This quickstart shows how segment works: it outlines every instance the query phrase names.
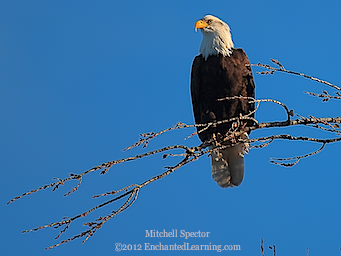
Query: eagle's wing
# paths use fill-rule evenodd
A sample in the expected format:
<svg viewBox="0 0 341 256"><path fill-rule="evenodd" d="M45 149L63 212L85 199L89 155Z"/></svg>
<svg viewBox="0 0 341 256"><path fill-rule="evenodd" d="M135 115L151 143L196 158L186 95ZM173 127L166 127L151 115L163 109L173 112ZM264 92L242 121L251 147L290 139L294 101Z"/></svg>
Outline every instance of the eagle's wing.
<svg viewBox="0 0 341 256"><path fill-rule="evenodd" d="M203 123L203 121L201 117L201 107L199 93L200 95L200 70L199 66L201 62L202 57L200 56L196 56L193 62L191 72L191 89L190 87L191 94L192 104L195 121L198 125L198 123Z"/></svg>
<svg viewBox="0 0 341 256"><path fill-rule="evenodd" d="M242 144L238 144L236 145L222 150L214 151L212 153L212 177L221 187L225 188L231 185L231 187L240 185L243 179L244 173L244 151L248 145ZM244 96L251 97L255 98L255 86L253 78L250 64L246 54L242 49L235 49L236 58L239 61L235 61L234 69L229 72L233 72L233 75L241 78L241 81L239 81L238 85L244 88L243 92L247 95L241 95ZM242 105L241 114L245 114L254 111L254 104L249 104L248 101L242 101L241 103ZM253 122L252 121L247 123L252 126ZM247 134L244 134L243 137L247 139ZM235 116L238 116L238 113L235 113Z"/></svg>

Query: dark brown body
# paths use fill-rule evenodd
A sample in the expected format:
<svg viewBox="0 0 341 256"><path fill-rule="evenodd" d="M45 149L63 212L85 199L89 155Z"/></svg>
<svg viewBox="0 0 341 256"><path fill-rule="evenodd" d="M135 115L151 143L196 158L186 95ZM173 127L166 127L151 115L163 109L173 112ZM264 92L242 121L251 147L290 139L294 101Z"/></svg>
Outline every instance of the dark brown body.
<svg viewBox="0 0 341 256"><path fill-rule="evenodd" d="M229 96L240 96L255 97L254 90L255 86L249 61L245 53L242 49L233 49L232 54L225 57L220 54L216 56L209 56L206 61L201 55L196 56L193 62L191 77L191 91L193 110L196 124L201 124L229 119L229 118L247 114L254 110L254 104L249 104L247 100L239 100L241 99L218 101L216 100ZM218 126L212 127L198 134L202 142L210 140L212 133L219 133L224 136L230 128L233 123L229 122ZM251 125L254 123L250 121L247 123ZM199 131L204 127L198 127Z"/></svg>

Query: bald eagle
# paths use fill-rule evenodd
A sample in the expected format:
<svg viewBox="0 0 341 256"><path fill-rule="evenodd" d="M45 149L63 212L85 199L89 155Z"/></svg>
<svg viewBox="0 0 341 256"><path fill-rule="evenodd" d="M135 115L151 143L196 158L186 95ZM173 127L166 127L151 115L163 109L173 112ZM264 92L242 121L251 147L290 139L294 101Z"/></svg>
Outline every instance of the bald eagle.
<svg viewBox="0 0 341 256"><path fill-rule="evenodd" d="M218 18L211 15L207 15L195 23L195 30L200 29L203 35L199 53L195 58L192 65L191 76L191 93L194 116L196 124L205 124L225 120L250 114L249 116L253 117L254 104L249 103L246 99L235 99L220 101L216 100L228 97L236 96L255 97L254 90L255 86L249 61L245 52L241 49L234 48L229 26L224 22ZM232 131L237 131L242 132L245 127L253 125L253 121L249 120L239 121L229 122L206 127L202 126L197 127L198 136L203 143L210 143L212 149L219 144L224 148L211 152L212 158L212 177L222 188L237 186L241 184L244 174L244 154L245 144L233 142L226 140L226 136L233 134ZM246 132L244 138L248 135Z"/></svg>

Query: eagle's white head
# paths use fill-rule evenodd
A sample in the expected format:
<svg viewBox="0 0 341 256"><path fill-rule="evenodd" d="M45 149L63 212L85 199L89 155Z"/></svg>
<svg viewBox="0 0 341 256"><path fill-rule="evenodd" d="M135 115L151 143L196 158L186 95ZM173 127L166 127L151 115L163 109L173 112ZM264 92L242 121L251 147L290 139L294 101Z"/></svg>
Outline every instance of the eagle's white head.
<svg viewBox="0 0 341 256"><path fill-rule="evenodd" d="M199 51L203 56L207 61L208 56L221 54L224 56L228 56L232 53L232 49L234 46L231 35L229 26L224 22L218 18L211 15L207 15L195 23L195 30L200 29L203 35L203 37Z"/></svg>

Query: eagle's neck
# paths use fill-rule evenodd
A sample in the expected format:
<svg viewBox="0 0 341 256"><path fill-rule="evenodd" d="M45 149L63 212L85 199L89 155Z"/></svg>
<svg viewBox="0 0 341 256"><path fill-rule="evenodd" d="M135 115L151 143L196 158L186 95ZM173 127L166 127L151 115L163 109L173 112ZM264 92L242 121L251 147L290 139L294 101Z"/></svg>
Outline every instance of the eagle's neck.
<svg viewBox="0 0 341 256"><path fill-rule="evenodd" d="M232 34L228 31L224 32L226 33L208 32L202 31L203 35L203 40L202 40L199 52L200 52L206 61L208 57L208 56L221 54L224 56L230 56L231 53L232 55L232 49L234 46L231 35Z"/></svg>

